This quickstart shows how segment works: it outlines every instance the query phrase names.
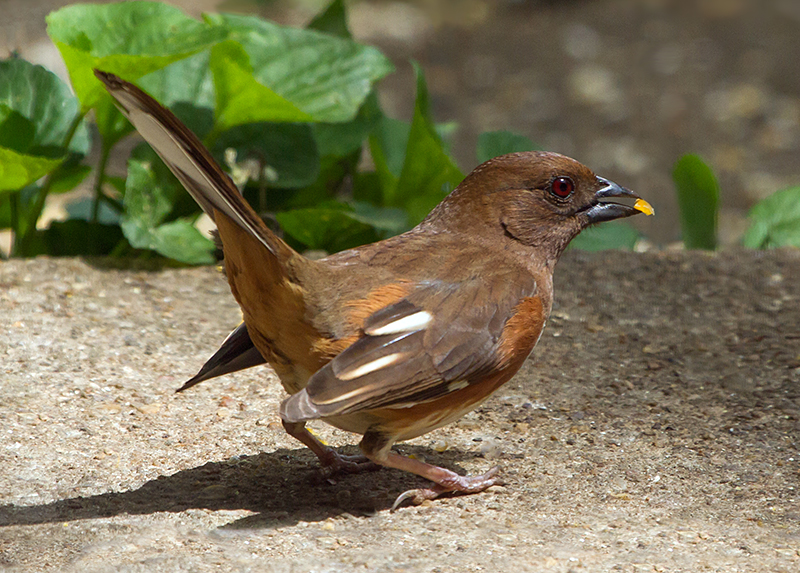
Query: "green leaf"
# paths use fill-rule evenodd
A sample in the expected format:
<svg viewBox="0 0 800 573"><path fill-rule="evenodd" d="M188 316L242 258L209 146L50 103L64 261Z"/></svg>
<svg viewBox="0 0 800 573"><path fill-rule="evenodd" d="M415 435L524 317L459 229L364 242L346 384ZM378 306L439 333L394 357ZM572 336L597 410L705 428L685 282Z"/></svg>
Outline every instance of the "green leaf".
<svg viewBox="0 0 800 573"><path fill-rule="evenodd" d="M94 217L94 199L86 197L72 202L66 205L66 210L70 219L77 219L89 222L92 222ZM121 218L119 213L111 207L105 202L101 202L98 209L97 222L104 225L119 226Z"/></svg>
<svg viewBox="0 0 800 573"><path fill-rule="evenodd" d="M345 122L353 118L372 89L372 84L393 70L389 61L375 48L361 45L351 40L332 36L311 30L301 30L280 26L255 17L227 15L205 15L208 22L227 31L228 37L240 46L227 42L214 47L211 58L218 98L218 111L226 116L217 119L223 127L230 127L236 124L263 121L304 121ZM222 81L234 81L235 87L225 85ZM235 111L240 105L251 109L245 111ZM220 100L219 90L224 90L228 93ZM309 118L298 117L298 109ZM220 101L225 104L220 112Z"/></svg>
<svg viewBox="0 0 800 573"><path fill-rule="evenodd" d="M213 126L213 119L215 98L212 75L209 66L210 51L207 50L175 62L143 77L135 83L163 105L170 108L200 139L210 132ZM112 145L129 133L133 131L133 127L119 111L110 98L103 98L97 104L95 111L95 121L102 136Z"/></svg>
<svg viewBox="0 0 800 573"><path fill-rule="evenodd" d="M588 251L615 250L632 250L640 239L640 235L638 231L630 226L619 222L607 222L600 225L596 225L584 230L575 238L570 243L569 247L576 249Z"/></svg>
<svg viewBox="0 0 800 573"><path fill-rule="evenodd" d="M350 32L347 26L346 9L343 0L333 0L324 11L314 17L307 27L308 28L343 38L351 38Z"/></svg>
<svg viewBox="0 0 800 573"><path fill-rule="evenodd" d="M161 225L153 231L153 250L166 257L188 264L211 264L215 262L213 252L215 247L214 242L204 235L188 221L183 219L169 222Z"/></svg>
<svg viewBox="0 0 800 573"><path fill-rule="evenodd" d="M690 249L715 249L717 244L717 224L719 197L719 185L713 171L697 155L685 155L677 161L673 171L673 179L677 189L682 235L685 246Z"/></svg>
<svg viewBox="0 0 800 573"><path fill-rule="evenodd" d="M268 182L268 187L281 188L291 188L309 185L315 181L320 169L320 159L311 127L307 124L291 124L258 123L238 126L221 133L214 142L213 150L218 159L224 163L224 153L226 149L233 149L237 151L236 160L237 164L254 159L255 163L271 170L273 177Z"/></svg>
<svg viewBox="0 0 800 573"><path fill-rule="evenodd" d="M354 219L345 212L337 209L312 208L299 210L276 213L276 218L286 233L310 249L320 249L329 252L335 252L378 240L377 235L371 227Z"/></svg>
<svg viewBox="0 0 800 573"><path fill-rule="evenodd" d="M246 197L251 200L253 205L257 205L260 212L289 210L320 206L324 202L329 201L336 197L347 183L348 176L355 176L359 157L355 154L341 158L330 156L320 158L320 166L318 175L315 181L301 188L280 190L276 189L267 189L265 193L256 194L249 190L245 192Z"/></svg>
<svg viewBox="0 0 800 573"><path fill-rule="evenodd" d="M213 76L210 67L210 52L207 50L175 62L164 68L151 73L143 77L137 82L139 86L163 105L171 108L177 103L191 103L200 108L213 109L215 104L215 94Z"/></svg>
<svg viewBox="0 0 800 573"><path fill-rule="evenodd" d="M344 157L360 149L370 133L375 128L382 117L382 113L378 105L376 95L374 91L366 100L353 120L343 123L317 123L312 125L320 156L327 156Z"/></svg>
<svg viewBox="0 0 800 573"><path fill-rule="evenodd" d="M276 214L276 219L286 233L310 249L320 249L329 252L335 252L378 240L384 235L378 232L372 224L380 220L384 226L392 226L392 214L386 214L382 216L363 208L359 211L345 204L333 202L329 202L319 207L280 212Z"/></svg>
<svg viewBox="0 0 800 573"><path fill-rule="evenodd" d="M0 148L0 192L17 190L31 184L51 171L61 164L62 159L52 159L21 154L9 149Z"/></svg>
<svg viewBox="0 0 800 573"><path fill-rule="evenodd" d="M63 147L64 141L79 113L78 101L72 94L68 86L50 71L21 59L0 60L0 134L1 146L26 154L54 158L65 155L67 151ZM72 139L69 150L82 155L88 153L90 142L86 126L82 123Z"/></svg>
<svg viewBox="0 0 800 573"><path fill-rule="evenodd" d="M429 100L426 83L421 69L415 65L417 77L417 93L414 116L412 122L403 167L395 190L386 197L386 205L403 207L409 212L411 223L416 224L454 188L463 179L463 175L446 153L437 134L429 112Z"/></svg>
<svg viewBox="0 0 800 573"><path fill-rule="evenodd" d="M143 230L150 230L163 222L170 212L178 191L175 187L162 180L158 179L151 165L131 158L128 165L128 176L126 182L126 189L123 203L125 210L123 221L134 220ZM131 244L135 247L140 248L132 239Z"/></svg>
<svg viewBox="0 0 800 573"><path fill-rule="evenodd" d="M374 145L379 150L379 154L389 173L398 180L402 172L411 129L411 123L383 116L377 125L371 141L371 150Z"/></svg>
<svg viewBox="0 0 800 573"><path fill-rule="evenodd" d="M64 193L72 190L82 183L92 170L91 166L82 165L77 163L69 166L64 166L54 173L50 189L50 193Z"/></svg>
<svg viewBox="0 0 800 573"><path fill-rule="evenodd" d="M384 233L383 237L397 235L410 229L408 222L408 214L403 210L398 208L384 207L378 207L372 204L358 201L351 202L352 212L348 213L353 219L369 225L378 231Z"/></svg>
<svg viewBox="0 0 800 573"><path fill-rule="evenodd" d="M509 153L528 151L539 149L530 139L522 135L507 131L493 131L479 134L477 146L477 157L479 164L495 157Z"/></svg>
<svg viewBox="0 0 800 573"><path fill-rule="evenodd" d="M232 41L227 41L215 46L211 52L211 68L214 75L217 101L216 106L216 114L217 129L222 130L243 124L261 122L305 122L314 120L313 116L303 111L293 103L257 81L253 74L249 56L242 46Z"/></svg>
<svg viewBox="0 0 800 573"><path fill-rule="evenodd" d="M105 141L107 145L112 146L125 136L134 131L134 127L122 114L113 102L111 98L104 98L96 103L94 113L95 123L99 132Z"/></svg>
<svg viewBox="0 0 800 573"><path fill-rule="evenodd" d="M150 249L170 258L190 264L207 264L213 262L213 242L204 236L186 220L163 222L173 209L178 189L174 182L158 177L149 163L130 159L124 199L125 212L122 219L121 226L125 237L134 248Z"/></svg>
<svg viewBox="0 0 800 573"><path fill-rule="evenodd" d="M213 76L210 66L210 51L207 50L173 63L166 67L141 78L137 84L163 105L171 109L175 115L201 139L211 132L214 122L215 93Z"/></svg>
<svg viewBox="0 0 800 573"><path fill-rule="evenodd" d="M24 153L30 148L33 143L36 131L34 123L21 114L4 103L0 103L0 147L2 147Z"/></svg>
<svg viewBox="0 0 800 573"><path fill-rule="evenodd" d="M786 246L800 247L800 186L778 191L758 203L749 211L750 225L743 238L743 245L749 248L772 248Z"/></svg>
<svg viewBox="0 0 800 573"><path fill-rule="evenodd" d="M196 217L201 211L199 206L189 193L185 191L182 185L171 171L151 147L146 142L142 142L132 150L129 161L134 160L146 167L149 176L156 183L149 183L167 193L165 200L172 205L169 214L162 218L163 221L170 220L185 216ZM124 197L127 184L127 179L122 179L122 189L121 193ZM113 178L108 177L106 182L118 188Z"/></svg>
<svg viewBox="0 0 800 573"><path fill-rule="evenodd" d="M48 33L64 59L73 87L84 110L94 107L101 97L108 97L100 82L93 76L93 69L98 68L133 80L166 66L171 63L201 51L225 37L225 30L190 18L178 9L162 3L154 2L133 1L129 2L102 4L77 4L60 9L47 17Z"/></svg>
<svg viewBox="0 0 800 573"><path fill-rule="evenodd" d="M358 172L353 174L353 182L352 194L355 201L367 202L376 205L381 205L383 196L382 193L382 185L380 177L377 172Z"/></svg>
<svg viewBox="0 0 800 573"><path fill-rule="evenodd" d="M374 162L382 196L381 203L394 197L405 160L411 126L410 123L382 116L369 138L370 153Z"/></svg>

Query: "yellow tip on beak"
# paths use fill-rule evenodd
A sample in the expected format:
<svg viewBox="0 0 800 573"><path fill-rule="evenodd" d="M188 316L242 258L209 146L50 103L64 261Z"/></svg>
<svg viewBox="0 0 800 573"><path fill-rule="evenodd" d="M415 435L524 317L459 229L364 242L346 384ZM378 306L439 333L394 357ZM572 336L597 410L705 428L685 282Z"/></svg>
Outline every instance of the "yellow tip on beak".
<svg viewBox="0 0 800 573"><path fill-rule="evenodd" d="M646 201L642 199L638 199L633 206L636 209L642 212L648 216L654 215L654 210L652 206Z"/></svg>

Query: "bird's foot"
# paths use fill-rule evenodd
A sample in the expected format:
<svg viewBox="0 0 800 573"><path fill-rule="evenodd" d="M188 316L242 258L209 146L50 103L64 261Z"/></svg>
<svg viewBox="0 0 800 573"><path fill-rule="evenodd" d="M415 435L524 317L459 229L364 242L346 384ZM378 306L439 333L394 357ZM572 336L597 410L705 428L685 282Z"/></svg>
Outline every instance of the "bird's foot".
<svg viewBox="0 0 800 573"><path fill-rule="evenodd" d="M352 474L378 470L381 466L371 461L363 455L353 455L341 454L330 448L326 447L318 456L322 468L323 476L327 479L339 474Z"/></svg>
<svg viewBox="0 0 800 573"><path fill-rule="evenodd" d="M446 493L470 494L481 492L494 485L502 485L503 481L499 475L500 471L499 467L495 466L485 473L478 476L449 476L443 479L438 483L429 488L412 489L401 494L394 503L391 510L396 510L405 500L410 500L414 505L418 505L427 500L432 500Z"/></svg>
<svg viewBox="0 0 800 573"><path fill-rule="evenodd" d="M317 457L322 467L322 473L324 478L329 480L337 474L347 474L378 470L381 466L371 461L363 455L347 455L339 453L324 443L307 429L304 422L294 423L283 421L283 425L288 434L298 439L310 449Z"/></svg>

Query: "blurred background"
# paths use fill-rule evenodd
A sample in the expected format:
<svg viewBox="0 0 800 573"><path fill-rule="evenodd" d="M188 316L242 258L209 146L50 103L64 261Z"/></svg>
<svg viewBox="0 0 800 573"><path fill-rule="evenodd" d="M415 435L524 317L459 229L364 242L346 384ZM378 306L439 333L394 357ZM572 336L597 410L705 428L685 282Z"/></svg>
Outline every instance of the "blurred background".
<svg viewBox="0 0 800 573"><path fill-rule="evenodd" d="M476 164L475 143L480 131L508 129L526 135L541 147L573 156L603 175L637 191L655 206L658 217L631 220L654 244L667 247L680 239L677 207L671 173L675 161L684 153L697 153L715 170L721 184L720 245L735 245L746 228L746 211L757 201L787 186L800 184L800 0L356 0L349 3L350 27L357 40L377 46L394 61L398 71L381 82L381 100L388 113L405 120L411 117L415 88L410 59L420 62L427 76L437 122L457 122L452 151L461 169L469 172ZM62 0L0 0L0 52L4 58L12 50L65 76L60 56L45 33L45 14L70 3ZM328 3L324 0L178 0L172 1L194 17L205 11L253 12L284 24L303 26ZM64 196L55 196L51 209L54 217Z"/></svg>

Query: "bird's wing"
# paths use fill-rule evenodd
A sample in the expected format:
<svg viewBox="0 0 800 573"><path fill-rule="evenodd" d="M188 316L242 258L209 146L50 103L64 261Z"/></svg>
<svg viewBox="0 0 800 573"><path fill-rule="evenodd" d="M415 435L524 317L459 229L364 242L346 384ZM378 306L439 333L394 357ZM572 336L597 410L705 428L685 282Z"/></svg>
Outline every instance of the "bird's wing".
<svg viewBox="0 0 800 573"><path fill-rule="evenodd" d="M474 278L454 285L437 281L419 286L406 297L375 312L364 321L361 337L313 375L305 389L285 400L281 408L281 416L288 421L299 421L384 407L400 408L435 399L479 381L503 362L502 343L504 328L522 300L535 296L537 286L531 276L517 276L509 280L489 280Z"/></svg>

